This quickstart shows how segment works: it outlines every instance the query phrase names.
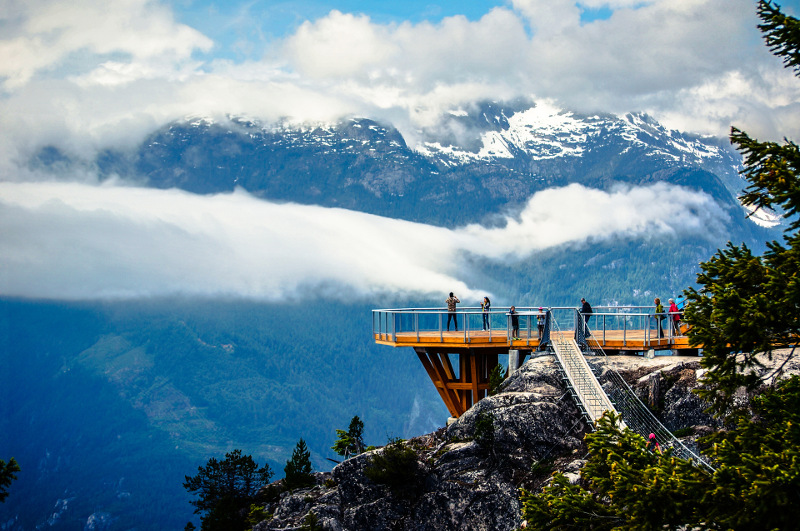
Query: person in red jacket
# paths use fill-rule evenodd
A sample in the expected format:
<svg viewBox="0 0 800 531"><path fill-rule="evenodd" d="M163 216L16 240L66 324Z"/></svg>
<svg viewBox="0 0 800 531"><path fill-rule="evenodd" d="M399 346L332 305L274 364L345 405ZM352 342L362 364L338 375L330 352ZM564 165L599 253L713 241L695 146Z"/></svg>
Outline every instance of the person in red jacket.
<svg viewBox="0 0 800 531"><path fill-rule="evenodd" d="M670 305L668 310L670 319L671 331L673 336L680 335L680 311L675 303L674 299L670 298L669 301Z"/></svg>

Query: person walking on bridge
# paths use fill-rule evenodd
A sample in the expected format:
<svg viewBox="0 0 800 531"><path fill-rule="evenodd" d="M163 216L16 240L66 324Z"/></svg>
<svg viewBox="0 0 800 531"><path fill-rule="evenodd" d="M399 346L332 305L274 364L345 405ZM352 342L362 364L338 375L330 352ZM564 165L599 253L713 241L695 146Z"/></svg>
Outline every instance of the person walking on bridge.
<svg viewBox="0 0 800 531"><path fill-rule="evenodd" d="M456 311L456 304L462 302L456 297L455 297L453 292L449 292L449 297L445 300L448 310L447 331L449 331L450 323L453 319L455 327L455 331L458 331L458 323Z"/></svg>
<svg viewBox="0 0 800 531"><path fill-rule="evenodd" d="M591 306L585 298L581 298L581 304L582 302L581 311L582 316L583 314L584 324L584 336L587 337L590 335L588 324L590 318L593 311Z"/></svg>
<svg viewBox="0 0 800 531"><path fill-rule="evenodd" d="M651 452L656 453L656 452L661 453L660 446L656 440L656 437L654 433L649 433L649 439L645 445L646 449Z"/></svg>

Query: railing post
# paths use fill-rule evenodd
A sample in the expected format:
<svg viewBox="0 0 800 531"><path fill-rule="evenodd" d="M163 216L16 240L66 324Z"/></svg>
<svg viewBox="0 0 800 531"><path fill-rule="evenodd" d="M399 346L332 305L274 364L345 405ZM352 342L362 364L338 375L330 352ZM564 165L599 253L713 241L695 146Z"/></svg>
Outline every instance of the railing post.
<svg viewBox="0 0 800 531"><path fill-rule="evenodd" d="M604 313L603 318L603 344L605 344L606 340L606 316Z"/></svg>
<svg viewBox="0 0 800 531"><path fill-rule="evenodd" d="M418 343L420 338L419 321L419 313L415 311L414 316L414 325L416 333L416 339Z"/></svg>
<svg viewBox="0 0 800 531"><path fill-rule="evenodd" d="M623 346L627 346L627 318L623 318Z"/></svg>

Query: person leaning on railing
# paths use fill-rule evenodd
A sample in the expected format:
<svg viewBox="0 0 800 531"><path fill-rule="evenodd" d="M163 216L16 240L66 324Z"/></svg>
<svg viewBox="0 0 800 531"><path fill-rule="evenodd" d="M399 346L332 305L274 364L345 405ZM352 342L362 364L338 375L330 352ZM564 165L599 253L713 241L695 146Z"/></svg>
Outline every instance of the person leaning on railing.
<svg viewBox="0 0 800 531"><path fill-rule="evenodd" d="M512 340L516 340L520 339L519 336L519 316L515 309L515 306L511 306L508 314L510 317L512 332Z"/></svg>
<svg viewBox="0 0 800 531"><path fill-rule="evenodd" d="M663 331L662 322L665 318L664 309L659 297L654 298L655 308L655 317L657 325L658 338L663 338Z"/></svg>

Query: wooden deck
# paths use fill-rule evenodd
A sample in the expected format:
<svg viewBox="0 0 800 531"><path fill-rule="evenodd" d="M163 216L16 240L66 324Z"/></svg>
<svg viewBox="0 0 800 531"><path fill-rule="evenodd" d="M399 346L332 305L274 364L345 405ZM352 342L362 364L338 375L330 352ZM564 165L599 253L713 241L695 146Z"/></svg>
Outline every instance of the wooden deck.
<svg viewBox="0 0 800 531"><path fill-rule="evenodd" d="M450 331L398 332L394 334L373 334L376 344L398 347L443 348L454 349L454 353L459 349L521 350L526 351L539 349L540 340L535 334L528 338L524 329L519 339L510 341L504 329L499 331L478 331L460 332ZM644 330L609 330L604 332L597 332L586 341L591 348L601 348L609 353L623 351L674 350L696 352L697 349L689 346L688 337L684 335L657 339ZM563 332L571 336L573 332Z"/></svg>

